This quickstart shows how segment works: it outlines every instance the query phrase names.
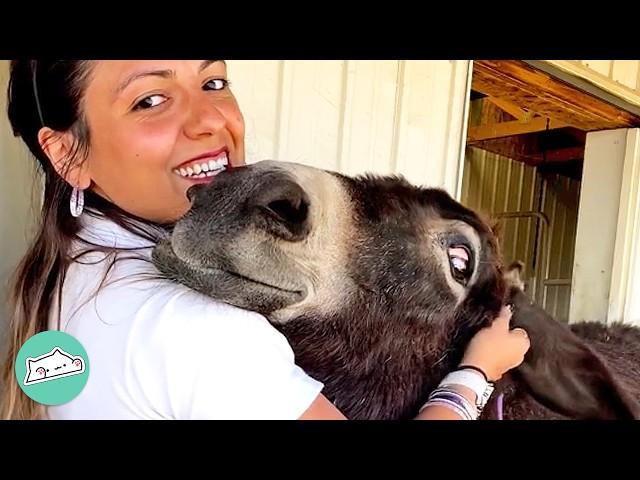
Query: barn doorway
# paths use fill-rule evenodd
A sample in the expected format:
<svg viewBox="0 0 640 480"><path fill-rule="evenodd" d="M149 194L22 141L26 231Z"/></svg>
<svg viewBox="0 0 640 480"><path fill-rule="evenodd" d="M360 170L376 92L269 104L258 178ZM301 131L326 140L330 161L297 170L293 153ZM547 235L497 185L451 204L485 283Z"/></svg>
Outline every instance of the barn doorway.
<svg viewBox="0 0 640 480"><path fill-rule="evenodd" d="M522 61L475 61L473 65L465 156L460 199L463 203L501 220L503 256L506 262L521 261L524 267L524 278L528 294L559 321L569 322L572 280L583 167L587 134L591 132L636 126L640 124L640 117Z"/></svg>

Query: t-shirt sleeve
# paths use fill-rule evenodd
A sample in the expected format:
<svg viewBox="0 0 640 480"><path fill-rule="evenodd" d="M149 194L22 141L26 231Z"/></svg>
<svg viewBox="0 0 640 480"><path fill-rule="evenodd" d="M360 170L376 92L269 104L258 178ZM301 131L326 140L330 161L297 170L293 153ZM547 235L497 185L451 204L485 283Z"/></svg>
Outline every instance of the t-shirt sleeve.
<svg viewBox="0 0 640 480"><path fill-rule="evenodd" d="M135 377L142 383L141 391L148 392L148 399L163 416L178 419L295 419L300 417L322 390L323 385L306 374L295 362L294 353L286 338L261 315L216 302L190 291L178 293L162 304L153 315L153 324L139 330L137 344L142 346L136 354L132 366L136 371Z"/></svg>

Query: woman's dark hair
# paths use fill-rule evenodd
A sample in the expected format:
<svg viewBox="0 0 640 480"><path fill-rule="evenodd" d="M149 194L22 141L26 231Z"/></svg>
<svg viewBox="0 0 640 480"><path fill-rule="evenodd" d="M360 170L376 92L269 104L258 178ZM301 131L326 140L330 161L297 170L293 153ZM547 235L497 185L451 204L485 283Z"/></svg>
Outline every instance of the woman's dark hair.
<svg viewBox="0 0 640 480"><path fill-rule="evenodd" d="M86 161L91 145L90 129L83 108L84 94L92 74L93 62L85 60L37 60L16 60L11 62L8 92L8 116L14 134L23 140L37 161L43 178L44 192L39 222L32 242L15 272L10 288L8 346L2 374L3 389L0 404L0 417L8 419L30 419L43 417L44 410L23 393L17 384L14 372L16 356L23 343L30 337L47 329L53 306L58 303L58 320L60 313L60 298L66 271L71 263L86 253L98 250L115 255L115 250L89 244L78 236L81 225L79 219L70 215L69 202L73 187L63 178L70 167ZM153 240L152 230L146 230L137 219L93 192L90 188L85 191L85 210L107 217L126 229ZM73 145L64 161L63 169L58 173L40 144L39 133L44 126L58 132L72 133ZM71 246L74 241L83 242L90 248L72 257Z"/></svg>

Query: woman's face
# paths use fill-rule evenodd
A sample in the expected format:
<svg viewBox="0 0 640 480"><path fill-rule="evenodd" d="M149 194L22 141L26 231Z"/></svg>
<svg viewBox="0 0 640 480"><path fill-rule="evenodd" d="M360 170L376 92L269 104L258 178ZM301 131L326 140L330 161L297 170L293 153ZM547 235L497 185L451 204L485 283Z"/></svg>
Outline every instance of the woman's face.
<svg viewBox="0 0 640 480"><path fill-rule="evenodd" d="M186 212L190 205L186 195L187 189L196 183L215 181L215 175L229 166L244 165L244 122L237 103L227 84L226 66L223 61L192 61L129 60L125 61L98 61L92 69L84 100L83 109L90 132L90 146L87 167L95 191L124 210L145 219L162 223L174 221Z"/></svg>

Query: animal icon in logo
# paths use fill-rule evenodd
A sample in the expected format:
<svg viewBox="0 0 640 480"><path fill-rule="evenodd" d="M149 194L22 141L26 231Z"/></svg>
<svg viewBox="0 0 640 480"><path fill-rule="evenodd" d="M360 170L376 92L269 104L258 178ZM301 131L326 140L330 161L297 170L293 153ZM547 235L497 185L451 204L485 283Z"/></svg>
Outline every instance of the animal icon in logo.
<svg viewBox="0 0 640 480"><path fill-rule="evenodd" d="M24 386L55 380L66 377L83 373L85 369L85 363L82 357L72 355L66 352L61 348L56 346L49 352L34 358L29 357L26 359L27 371L24 381Z"/></svg>

